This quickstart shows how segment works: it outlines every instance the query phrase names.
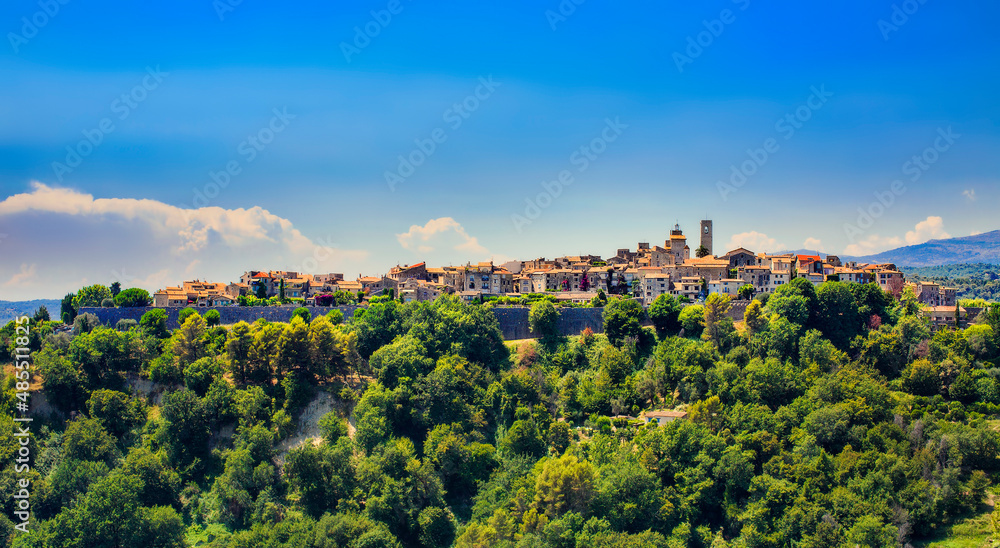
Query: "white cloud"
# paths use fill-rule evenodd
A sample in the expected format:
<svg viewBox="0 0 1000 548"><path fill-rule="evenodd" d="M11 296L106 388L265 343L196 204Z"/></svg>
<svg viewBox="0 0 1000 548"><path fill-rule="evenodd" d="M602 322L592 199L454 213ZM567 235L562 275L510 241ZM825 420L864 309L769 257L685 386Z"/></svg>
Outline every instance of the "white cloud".
<svg viewBox="0 0 1000 548"><path fill-rule="evenodd" d="M809 237L804 241L803 246L805 249L812 250L821 250L822 246L822 243L820 239L812 237Z"/></svg>
<svg viewBox="0 0 1000 548"><path fill-rule="evenodd" d="M259 207L232 209L216 207L185 209L154 200L124 198L104 199L69 188L54 188L34 181L30 192L11 196L0 202L0 231L12 234L5 242L4 255L37 263L37 277L18 286L17 293L2 297L17 300L36 297L50 298L78 288L78 280L85 278L108 284L118 279L126 287L132 285L154 291L166 285L177 285L194 273L218 281L232 281L246 269L259 268L292 269L314 272L331 272L367 257L367 252L338 249L336 245L307 237L288 220ZM0 278L14 275L11 266L0 264Z"/></svg>
<svg viewBox="0 0 1000 548"><path fill-rule="evenodd" d="M977 198L974 189L967 189L962 192L962 195L966 197L969 201L975 201Z"/></svg>
<svg viewBox="0 0 1000 548"><path fill-rule="evenodd" d="M727 245L727 249L735 249L742 247L755 252L774 252L786 249L788 247L783 243L779 243L777 240L757 231L751 231L733 235Z"/></svg>
<svg viewBox="0 0 1000 548"><path fill-rule="evenodd" d="M980 231L974 229L974 230L971 231L970 236L975 236L983 233Z"/></svg>
<svg viewBox="0 0 1000 548"><path fill-rule="evenodd" d="M882 237L878 235L871 235L866 238L849 245L845 249L844 253L848 255L857 256L863 256L877 253L904 245L904 241L900 238L896 237Z"/></svg>
<svg viewBox="0 0 1000 548"><path fill-rule="evenodd" d="M479 244L477 238L470 236L461 224L449 216L430 220L424 226L412 225L406 233L397 234L397 238L402 248L423 253L431 253L443 245L454 250L480 255L486 255L489 251Z"/></svg>
<svg viewBox="0 0 1000 548"><path fill-rule="evenodd" d="M904 237L908 245L914 245L922 243L932 239L946 239L952 237L943 228L943 219L939 216L929 216L925 220L918 223L913 231L908 231Z"/></svg>
<svg viewBox="0 0 1000 548"><path fill-rule="evenodd" d="M848 255L859 256L874 254L906 245L915 245L927 242L932 239L946 239L952 237L943 228L943 219L938 216L930 216L916 224L913 230L907 232L903 238L897 237L883 237L876 234L871 235L846 247L844 253Z"/></svg>
<svg viewBox="0 0 1000 548"><path fill-rule="evenodd" d="M37 264L32 263L31 265L26 264L22 264L19 272L14 275L3 284L6 286L10 286L15 287L24 285L36 277L37 273Z"/></svg>

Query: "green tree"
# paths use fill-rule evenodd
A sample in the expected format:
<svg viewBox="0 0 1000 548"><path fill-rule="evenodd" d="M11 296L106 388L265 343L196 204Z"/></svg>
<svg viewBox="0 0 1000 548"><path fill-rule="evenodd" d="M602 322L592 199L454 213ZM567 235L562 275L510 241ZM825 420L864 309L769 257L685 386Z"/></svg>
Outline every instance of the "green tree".
<svg viewBox="0 0 1000 548"><path fill-rule="evenodd" d="M89 461L101 461L111 465L117 454L116 442L114 437L108 433L98 420L94 418L79 417L68 422L63 438L63 452L64 458Z"/></svg>
<svg viewBox="0 0 1000 548"><path fill-rule="evenodd" d="M319 429L324 440L327 444L334 445L342 438L347 436L348 430L346 421L335 412L331 411L323 415L318 422Z"/></svg>
<svg viewBox="0 0 1000 548"><path fill-rule="evenodd" d="M33 317L33 321L36 323L46 322L50 321L50 316L48 311L45 305L41 305L36 311Z"/></svg>
<svg viewBox="0 0 1000 548"><path fill-rule="evenodd" d="M752 300L755 294L756 290L754 286L750 284L745 284L740 286L738 290L738 298L741 300Z"/></svg>
<svg viewBox="0 0 1000 548"><path fill-rule="evenodd" d="M250 325L243 320L233 325L227 335L225 346L226 361L228 369L236 383L242 385L249 381L250 351L253 339Z"/></svg>
<svg viewBox="0 0 1000 548"><path fill-rule="evenodd" d="M310 311L304 307L298 307L293 311L292 318L298 317L302 319L307 325L312 319Z"/></svg>
<svg viewBox="0 0 1000 548"><path fill-rule="evenodd" d="M278 324L263 323L258 321L254 323L252 330L253 336L248 355L247 379L251 382L262 383L270 380L277 370L279 356L278 347L279 340L284 332L282 325Z"/></svg>
<svg viewBox="0 0 1000 548"><path fill-rule="evenodd" d="M148 334L159 339L165 338L169 336L169 332L166 326L167 318L167 314L165 310L158 308L144 313L141 318L139 324L145 331Z"/></svg>
<svg viewBox="0 0 1000 548"><path fill-rule="evenodd" d="M181 326L173 335L172 348L174 354L179 360L182 365L190 364L206 355L205 335L207 328L206 320L197 313L192 313L183 322Z"/></svg>
<svg viewBox="0 0 1000 548"><path fill-rule="evenodd" d="M877 323L881 325L889 322L891 309L895 304L895 299L888 293L882 290L878 284L872 283L860 284L852 283L847 285L854 296L858 307L858 315L863 323L871 325L873 317L878 317Z"/></svg>
<svg viewBox="0 0 1000 548"><path fill-rule="evenodd" d="M406 335L379 349L371 356L370 365L378 374L379 381L388 388L395 388L398 384L400 378L405 377L412 379L430 372L434 367L434 360L428 356L427 348L414 335Z"/></svg>
<svg viewBox="0 0 1000 548"><path fill-rule="evenodd" d="M780 286L776 289L767 302L767 309L772 312L784 317L796 325L807 327L812 326L812 321L818 308L816 290L814 284L807 279L799 277L792 280L788 283Z"/></svg>
<svg viewBox="0 0 1000 548"><path fill-rule="evenodd" d="M61 299L60 310L60 320L67 325L72 324L77 314L78 307L74 305L74 300L77 294L69 293Z"/></svg>
<svg viewBox="0 0 1000 548"><path fill-rule="evenodd" d="M344 323L344 315L342 311L338 309L332 309L325 315L331 324L336 326Z"/></svg>
<svg viewBox="0 0 1000 548"><path fill-rule="evenodd" d="M422 545L429 548L445 548L451 546L455 538L456 526L455 521L450 511L445 508L431 506L423 509L418 516L418 523L420 530L419 538Z"/></svg>
<svg viewBox="0 0 1000 548"><path fill-rule="evenodd" d="M604 319L604 329L609 341L614 345L620 346L627 337L639 338L642 329L641 322L645 315L642 305L635 299L612 299L604 309L603 315Z"/></svg>
<svg viewBox="0 0 1000 548"><path fill-rule="evenodd" d="M696 250L696 257L699 258L703 258L711 254L710 253L710 252L706 246L702 245L700 245Z"/></svg>
<svg viewBox="0 0 1000 548"><path fill-rule="evenodd" d="M204 316L205 321L207 327L213 327L219 325L221 322L221 316L218 310L212 309L206 312Z"/></svg>
<svg viewBox="0 0 1000 548"><path fill-rule="evenodd" d="M116 294L114 298L115 305L119 307L146 307L150 305L152 300L149 294L146 290L138 288L130 288Z"/></svg>
<svg viewBox="0 0 1000 548"><path fill-rule="evenodd" d="M558 330L558 323L559 313L550 301L542 300L532 304L529 314L529 321L532 333L540 339L543 344L551 344L557 341L561 338Z"/></svg>
<svg viewBox="0 0 1000 548"><path fill-rule="evenodd" d="M97 307L102 306L102 302L106 299L112 299L112 293L108 287L100 284L97 284L81 288L73 298L72 303L74 309L77 310L82 307Z"/></svg>
<svg viewBox="0 0 1000 548"><path fill-rule="evenodd" d="M700 337L704 328L704 308L700 305L690 305L683 308L679 317L682 326L687 337Z"/></svg>
<svg viewBox="0 0 1000 548"><path fill-rule="evenodd" d="M308 326L308 336L310 359L310 367L314 374L321 377L328 377L336 375L346 375L348 367L346 342L343 334L335 328L326 316L317 316Z"/></svg>
<svg viewBox="0 0 1000 548"><path fill-rule="evenodd" d="M702 339L712 342L717 349L721 349L728 345L728 339L734 333L733 322L728 313L731 306L730 298L725 295L715 293L708 296L703 307L703 320L705 328L702 334Z"/></svg>
<svg viewBox="0 0 1000 548"><path fill-rule="evenodd" d="M121 438L130 431L145 424L147 417L147 407L141 400L119 391L101 389L93 392L87 403L89 415L98 421L109 433L117 438Z"/></svg>
<svg viewBox="0 0 1000 548"><path fill-rule="evenodd" d="M839 349L846 350L852 339L861 332L862 320L858 312L858 305L854 296L846 283L828 281L820 285L817 291L817 309L815 315L815 326Z"/></svg>
<svg viewBox="0 0 1000 548"><path fill-rule="evenodd" d="M658 336L661 340L669 336L677 334L681 328L680 318L680 314L683 307L676 297L666 294L660 294L653 302L650 306L648 311L649 317L655 328Z"/></svg>
<svg viewBox="0 0 1000 548"><path fill-rule="evenodd" d="M80 334L73 338L69 348L69 356L78 367L86 384L91 388L113 385L121 382L120 372L137 371L144 358L145 349L138 331L121 332L101 326L89 332Z"/></svg>
<svg viewBox="0 0 1000 548"><path fill-rule="evenodd" d="M992 303L984 312L984 318L986 322L992 329L994 334L997 339L997 345L1000 346L1000 303Z"/></svg>
<svg viewBox="0 0 1000 548"><path fill-rule="evenodd" d="M255 296L261 300L265 300L268 298L266 285L264 283L260 283L256 285Z"/></svg>
<svg viewBox="0 0 1000 548"><path fill-rule="evenodd" d="M748 331L751 336L760 332L767 326L768 321L764 314L763 307L759 301L753 299L748 305L744 313L744 321Z"/></svg>
<svg viewBox="0 0 1000 548"><path fill-rule="evenodd" d="M896 536L897 528L889 524L885 524L882 520L873 515L864 515L857 520L847 533L847 544L863 548L875 548L896 545Z"/></svg>
<svg viewBox="0 0 1000 548"><path fill-rule="evenodd" d="M169 462L174 466L191 470L200 467L208 452L207 442L211 432L209 415L203 401L193 392L185 389L167 393L163 396L161 408L161 421L154 437L165 448Z"/></svg>
<svg viewBox="0 0 1000 548"><path fill-rule="evenodd" d="M554 449L557 454L562 454L569 447L571 440L571 432L569 424L565 422L553 421L548 430L547 440L550 446Z"/></svg>
<svg viewBox="0 0 1000 548"><path fill-rule="evenodd" d="M121 286L120 282L116 281L111 284L109 288L113 298L118 296L117 295L121 292Z"/></svg>
<svg viewBox="0 0 1000 548"><path fill-rule="evenodd" d="M61 355L53 347L47 347L35 355L35 366L42 379L42 385L46 394L56 407L66 412L80 408L85 396L84 383L76 367L71 360Z"/></svg>
<svg viewBox="0 0 1000 548"><path fill-rule="evenodd" d="M206 356L198 359L190 363L184 367L183 372L186 387L200 396L204 396L214 381L222 375L222 369L215 357Z"/></svg>
<svg viewBox="0 0 1000 548"><path fill-rule="evenodd" d="M299 372L308 372L310 363L309 354L310 349L309 342L309 327L301 317L293 317L284 329L278 341L278 349L279 371L284 372L294 371Z"/></svg>
<svg viewBox="0 0 1000 548"><path fill-rule="evenodd" d="M510 455L527 455L536 459L546 454L547 450L546 445L533 420L515 420L499 443L500 452Z"/></svg>
<svg viewBox="0 0 1000 548"><path fill-rule="evenodd" d="M581 461L574 455L568 454L559 457L549 459L542 465L542 469L535 482L535 495L530 507L540 514L547 516L551 519L562 515L567 512L573 512L587 516L592 511L591 502L594 496L595 471L588 461Z"/></svg>

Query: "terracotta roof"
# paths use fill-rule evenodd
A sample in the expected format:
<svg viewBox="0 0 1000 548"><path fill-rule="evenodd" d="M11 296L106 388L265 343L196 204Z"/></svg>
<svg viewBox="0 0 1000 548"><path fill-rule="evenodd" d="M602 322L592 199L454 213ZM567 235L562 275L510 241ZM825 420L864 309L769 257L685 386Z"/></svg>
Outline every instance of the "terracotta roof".
<svg viewBox="0 0 1000 548"><path fill-rule="evenodd" d="M651 418L683 418L687 416L687 412L681 411L661 410L652 411L644 412L643 416Z"/></svg>

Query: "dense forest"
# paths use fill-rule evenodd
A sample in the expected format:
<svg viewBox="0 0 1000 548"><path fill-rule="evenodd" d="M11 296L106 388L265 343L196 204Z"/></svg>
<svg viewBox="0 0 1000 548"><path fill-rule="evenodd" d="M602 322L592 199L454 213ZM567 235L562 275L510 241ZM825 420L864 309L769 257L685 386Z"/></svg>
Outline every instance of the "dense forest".
<svg viewBox="0 0 1000 548"><path fill-rule="evenodd" d="M181 327L171 332L161 309L108 328L88 314L72 318L72 328L38 315L30 321L36 407L47 401L48 411L31 422L30 532L16 532L12 520L18 475L11 464L18 449L14 368L8 365L0 401L0 482L5 510L0 518L0 541L19 548L124 547L514 547L900 547L930 536L969 512L980 511L998 477L1000 438L991 421L1000 411L1000 307L995 306L968 328L931 331L910 291L897 301L875 286L798 279L750 303L741 322L730 319L728 299L716 294L697 306L661 296L645 311L636 301L612 297L604 307L605 333L561 336L556 328L559 310L546 301L534 303L529 317L537 339L504 343L489 307L448 298L405 304L379 296L347 322L339 312L313 318L301 308L289 323L218 324L218 318L184 310ZM337 407L317 420L320 437L288 443L304 426L301 412L320 393L334 394ZM654 408L686 411L686 417L658 426L637 417ZM13 323L0 330L0 362L9 362L16 347Z"/></svg>
<svg viewBox="0 0 1000 548"><path fill-rule="evenodd" d="M990 302L1000 302L1000 265L980 263L958 264L928 267L902 267L909 281L931 281L949 287L954 287L958 289L958 298L964 300L984 300Z"/></svg>

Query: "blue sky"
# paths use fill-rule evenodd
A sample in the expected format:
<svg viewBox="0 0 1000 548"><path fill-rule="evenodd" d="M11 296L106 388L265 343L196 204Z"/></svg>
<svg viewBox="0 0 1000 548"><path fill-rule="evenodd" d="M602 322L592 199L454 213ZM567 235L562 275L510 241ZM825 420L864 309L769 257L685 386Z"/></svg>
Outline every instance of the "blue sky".
<svg viewBox="0 0 1000 548"><path fill-rule="evenodd" d="M675 221L692 234L704 215L715 220L717 254L733 243L761 251L806 247L843 255L873 252L934 238L997 230L999 78L1000 41L995 32L1000 5L965 0L857 1L816 4L724 0L694 3L583 1L470 3L412 0L358 2L346 7L308 1L279 5L261 0L133 3L54 1L45 15L46 2L12 1L1 7L0 75L0 299L56 297L84 283L122 281L152 290L193 277L230 280L250 268L294 268L368 275L420 260L443 264L584 253L607 255L639 241L660 242ZM391 186L385 178L410 154L424 162ZM212 180L229 165L239 171L215 194ZM733 167L752 172L741 186L729 186ZM873 206L900 181L888 207ZM572 184L551 186L565 169ZM68 148L86 153L71 167ZM868 224L858 208L877 213ZM356 40L366 27L374 37Z"/></svg>

